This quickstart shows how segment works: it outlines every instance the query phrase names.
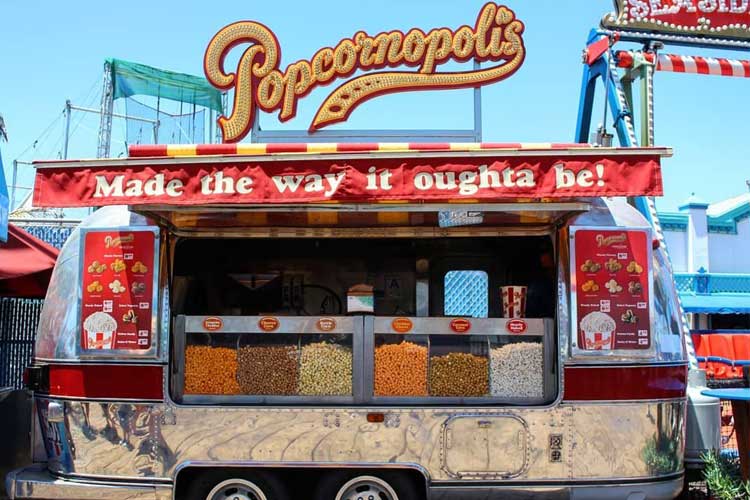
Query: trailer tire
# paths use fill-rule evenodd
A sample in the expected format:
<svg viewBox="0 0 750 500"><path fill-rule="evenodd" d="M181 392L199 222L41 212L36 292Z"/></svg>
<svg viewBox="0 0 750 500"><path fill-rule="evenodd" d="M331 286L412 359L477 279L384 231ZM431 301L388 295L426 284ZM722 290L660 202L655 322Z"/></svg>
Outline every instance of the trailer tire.
<svg viewBox="0 0 750 500"><path fill-rule="evenodd" d="M199 475L190 483L187 496L188 500L219 500L236 498L238 491L242 496L238 498L253 500L287 500L291 499L284 484L273 474L259 471L242 471L238 470L233 472L215 472Z"/></svg>
<svg viewBox="0 0 750 500"><path fill-rule="evenodd" d="M423 498L413 480L407 473L392 471L380 472L370 471L348 471L344 472L333 472L325 474L319 482L316 489L315 500L357 500L361 498L366 499L372 497L378 500L415 500ZM357 496L357 492L371 493L367 496Z"/></svg>

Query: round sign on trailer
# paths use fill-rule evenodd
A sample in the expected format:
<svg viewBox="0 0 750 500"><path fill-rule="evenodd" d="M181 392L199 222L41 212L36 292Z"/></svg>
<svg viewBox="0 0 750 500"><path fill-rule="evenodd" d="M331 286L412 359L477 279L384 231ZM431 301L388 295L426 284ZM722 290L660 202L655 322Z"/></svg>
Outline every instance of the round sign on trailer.
<svg viewBox="0 0 750 500"><path fill-rule="evenodd" d="M471 328L471 322L467 319L462 318L453 319L450 323L450 328L456 333L467 333Z"/></svg>
<svg viewBox="0 0 750 500"><path fill-rule="evenodd" d="M515 319L510 321L506 324L506 328L509 333L516 334L522 334L526 332L527 328L527 323L524 321L519 319Z"/></svg>
<svg viewBox="0 0 750 500"><path fill-rule="evenodd" d="M413 322L409 318L403 317L392 319L391 326L394 332L401 333L408 333L413 327Z"/></svg>
<svg viewBox="0 0 750 500"><path fill-rule="evenodd" d="M271 332L276 330L280 326L280 322L277 318L273 317L261 317L258 322L258 326L262 331L267 332Z"/></svg>
<svg viewBox="0 0 750 500"><path fill-rule="evenodd" d="M316 323L316 327L319 331L328 332L333 331L336 327L336 323L335 319L331 318L320 318Z"/></svg>
<svg viewBox="0 0 750 500"><path fill-rule="evenodd" d="M212 332L217 331L222 329L223 325L223 319L216 317L206 317L203 321L203 328L207 331Z"/></svg>

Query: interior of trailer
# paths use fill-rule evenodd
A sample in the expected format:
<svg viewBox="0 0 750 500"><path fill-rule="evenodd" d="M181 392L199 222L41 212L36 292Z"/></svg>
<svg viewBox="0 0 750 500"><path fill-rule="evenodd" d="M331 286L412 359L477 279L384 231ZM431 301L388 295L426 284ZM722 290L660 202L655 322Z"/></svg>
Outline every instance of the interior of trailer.
<svg viewBox="0 0 750 500"><path fill-rule="evenodd" d="M250 216L229 213L219 225L194 224L197 217L173 216L172 220L192 221L181 230L171 230L170 289L172 322L172 397L180 404L213 405L462 405L521 406L550 404L557 396L558 227L572 212L554 212L555 216L513 217L506 212L491 222L467 227L437 228L430 224L408 230L402 226L369 232L305 226L287 231L260 225L243 226L236 221ZM525 310L510 315L502 303L504 287L524 288ZM200 217L218 219L214 212Z"/></svg>

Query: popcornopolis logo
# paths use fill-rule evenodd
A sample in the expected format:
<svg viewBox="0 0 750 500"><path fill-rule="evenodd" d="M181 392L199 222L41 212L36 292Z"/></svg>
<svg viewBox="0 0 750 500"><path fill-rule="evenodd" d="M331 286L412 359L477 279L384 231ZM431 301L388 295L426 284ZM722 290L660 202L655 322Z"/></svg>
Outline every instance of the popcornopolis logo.
<svg viewBox="0 0 750 500"><path fill-rule="evenodd" d="M332 124L345 121L358 105L379 95L398 92L475 87L486 85L508 78L521 67L526 53L522 36L525 26L508 7L489 2L481 9L474 26L465 25L453 30L446 28L435 28L426 33L417 27L405 33L395 30L371 36L362 31L340 41L333 47L324 47L317 51L310 60L298 60L281 70L281 47L274 33L263 24L252 21L235 22L221 29L209 43L204 56L204 72L209 82L221 90L235 89L231 114L217 119L225 142L237 142L248 134L258 109L268 112L279 111L279 121L283 122L295 117L298 101L317 87L328 85L337 79L350 77L355 71L368 71L405 66L416 69L412 71L378 71L362 75L345 82L327 96L319 108L309 128L314 131ZM438 66L451 60L463 62L472 60L500 62L492 67L460 72L438 72ZM251 44L240 56L235 71L227 71L224 66L227 54L240 44Z"/></svg>

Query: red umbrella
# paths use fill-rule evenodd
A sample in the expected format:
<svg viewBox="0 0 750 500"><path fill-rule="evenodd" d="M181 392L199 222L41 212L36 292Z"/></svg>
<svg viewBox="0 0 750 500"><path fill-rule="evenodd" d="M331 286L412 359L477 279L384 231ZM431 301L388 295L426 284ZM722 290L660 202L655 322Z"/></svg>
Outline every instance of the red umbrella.
<svg viewBox="0 0 750 500"><path fill-rule="evenodd" d="M9 224L7 243L0 243L0 296L7 296L33 298L44 298L54 265L59 253L58 249L35 237L18 227Z"/></svg>

